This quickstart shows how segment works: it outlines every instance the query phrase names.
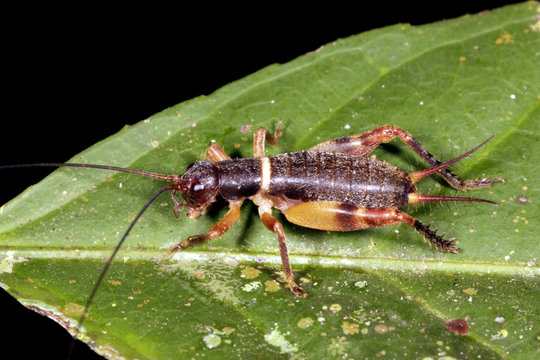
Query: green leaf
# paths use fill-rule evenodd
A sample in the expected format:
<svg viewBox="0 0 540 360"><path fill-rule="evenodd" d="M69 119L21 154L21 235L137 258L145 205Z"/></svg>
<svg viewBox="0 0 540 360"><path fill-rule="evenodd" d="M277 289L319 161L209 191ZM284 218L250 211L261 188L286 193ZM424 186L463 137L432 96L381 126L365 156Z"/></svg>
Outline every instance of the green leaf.
<svg viewBox="0 0 540 360"><path fill-rule="evenodd" d="M192 162L203 158L208 141L215 140L232 156L251 157L253 131L262 125L273 129L279 118L284 118L284 134L277 148L267 148L268 154L304 149L331 138L360 133L385 123L401 127L408 131L443 162L464 152L493 134L497 136L481 150L452 168L462 178L504 176L506 182L470 195L500 202L500 207L478 203L452 203L411 206L403 210L424 222L432 222L459 240L460 254L439 253L429 248L413 230L404 225L347 233L327 233L288 224L282 216L296 279L310 295L307 299L294 298L283 282L276 237L260 223L255 207L245 204L240 222L221 238L168 257L166 251L188 236L203 233L226 213L225 203L221 201L200 221L173 218L171 200L164 195L143 216L122 248L89 310L81 338L107 358L143 359L188 357L227 358L341 358L371 358L384 355L389 358L534 358L538 350L538 226L540 193L536 183L540 170L535 160L540 150L540 41L537 3L530 2L478 15L422 26L395 25L337 41L284 65L271 66L206 96L174 106L97 144L73 158L73 162L99 163L165 173L181 173ZM69 321L73 332L88 295L106 259L138 211L161 183L151 179L96 170L62 168L0 209L0 282L20 302L62 322ZM389 144L378 148L373 154L410 172L427 166L398 139ZM418 184L422 194L457 195L447 184L434 176ZM465 336L455 335L444 326L447 321L458 318L466 320L470 328Z"/></svg>

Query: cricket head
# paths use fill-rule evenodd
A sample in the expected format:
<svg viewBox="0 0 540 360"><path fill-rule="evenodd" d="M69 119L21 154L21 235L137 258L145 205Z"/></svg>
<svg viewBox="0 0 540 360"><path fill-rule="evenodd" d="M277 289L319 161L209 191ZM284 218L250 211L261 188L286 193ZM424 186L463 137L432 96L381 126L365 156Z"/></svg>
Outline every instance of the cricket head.
<svg viewBox="0 0 540 360"><path fill-rule="evenodd" d="M206 214L211 204L215 201L219 191L218 169L214 164L208 161L198 161L189 165L184 174L180 175L173 186L173 191L181 191L184 202L180 206L185 205L191 209L186 216L196 218Z"/></svg>

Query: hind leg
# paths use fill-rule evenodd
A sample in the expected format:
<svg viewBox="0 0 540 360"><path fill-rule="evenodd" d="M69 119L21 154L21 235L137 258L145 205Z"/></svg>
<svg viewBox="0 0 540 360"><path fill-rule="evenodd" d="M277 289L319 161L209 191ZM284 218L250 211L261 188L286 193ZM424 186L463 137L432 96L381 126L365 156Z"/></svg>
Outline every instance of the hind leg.
<svg viewBox="0 0 540 360"><path fill-rule="evenodd" d="M424 237L424 239L429 241L429 246L433 245L438 249L445 252L458 253L459 249L454 244L455 238L447 240L443 238L444 234L440 235L436 234L437 229L433 230L429 230L429 225L425 225L409 215L394 208L368 208L361 206L328 201L317 201L301 203L290 208L285 213L287 220L295 224L309 228L330 231L353 231L403 223L407 224L413 228Z"/></svg>
<svg viewBox="0 0 540 360"><path fill-rule="evenodd" d="M441 164L438 160L423 147L420 143L404 130L398 127L384 125L359 135L355 135L338 138L321 143L309 149L313 151L336 152L365 157L382 143L387 143L397 136L408 146L414 151L428 164L432 167ZM495 182L504 182L503 178L462 180L457 177L450 170L442 169L437 172L453 187L462 191L479 188L488 187Z"/></svg>

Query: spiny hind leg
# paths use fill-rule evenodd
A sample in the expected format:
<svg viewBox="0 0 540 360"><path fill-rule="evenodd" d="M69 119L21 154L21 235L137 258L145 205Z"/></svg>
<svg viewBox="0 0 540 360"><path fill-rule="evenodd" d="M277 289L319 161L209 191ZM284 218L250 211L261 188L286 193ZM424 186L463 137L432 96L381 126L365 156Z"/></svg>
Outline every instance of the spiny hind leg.
<svg viewBox="0 0 540 360"><path fill-rule="evenodd" d="M408 146L414 151L428 164L433 167L441 163L422 146L418 141L405 131L398 127L384 125L358 135L347 136L327 141L314 146L309 150L316 151L336 152L365 157L382 143L387 143L397 136ZM462 191L479 188L488 187L495 182L504 182L503 178L461 180L449 170L442 169L437 172L453 187Z"/></svg>
<svg viewBox="0 0 540 360"><path fill-rule="evenodd" d="M317 201L311 202L301 203L290 208L285 212L287 220L295 224L309 228L330 231L351 231L397 224L404 223L412 227L423 236L425 240L428 240L431 247L432 243L436 248L442 251L454 253L460 252L458 247L454 246L455 238L449 240L443 239L444 234L440 235L436 234L437 229L433 230L429 230L429 225L425 225L405 213L393 208L368 208L355 205L329 201Z"/></svg>
<svg viewBox="0 0 540 360"><path fill-rule="evenodd" d="M227 231L237 222L240 217L241 211L240 212L241 206L243 201L238 200L236 201L231 201L229 205L229 210L224 217L217 224L212 227L208 233L189 237L171 249L168 253L169 255L177 251L180 251L192 245L199 243L205 242L219 237Z"/></svg>
<svg viewBox="0 0 540 360"><path fill-rule="evenodd" d="M292 292L297 296L307 297L307 293L298 286L295 281L290 264L287 245L286 240L284 233L282 224L276 219L268 212L261 212L260 215L263 224L270 230L277 234L279 244L279 248L284 272L286 280Z"/></svg>
<svg viewBox="0 0 540 360"><path fill-rule="evenodd" d="M274 134L273 134L266 128L262 127L257 129L254 134L253 143L254 157L259 158L263 158L265 155L265 144L266 140L271 146L276 146L279 140L282 135L282 132L280 128L283 121L283 119L280 119L276 127Z"/></svg>

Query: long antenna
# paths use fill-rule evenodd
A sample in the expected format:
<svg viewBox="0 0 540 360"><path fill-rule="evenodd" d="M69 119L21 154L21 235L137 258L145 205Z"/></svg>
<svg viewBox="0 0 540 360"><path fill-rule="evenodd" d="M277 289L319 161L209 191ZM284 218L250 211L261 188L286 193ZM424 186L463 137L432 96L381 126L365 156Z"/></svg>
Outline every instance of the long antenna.
<svg viewBox="0 0 540 360"><path fill-rule="evenodd" d="M149 177L156 179L173 182L179 180L180 176L176 175L167 175L144 171L113 166L92 164L76 163L35 163L31 164L26 164L6 165L0 166L0 170L5 169L21 168L42 167L67 167L90 168L107 170L123 172Z"/></svg>
<svg viewBox="0 0 540 360"><path fill-rule="evenodd" d="M169 184L164 186L154 193L152 196L141 209L133 220L116 246L102 270L87 300L79 320L79 323L76 329L77 335L79 333L83 323L87 316L89 308L103 280L111 265L113 260L136 223L154 200L161 194L166 191L175 189L173 184ZM70 359L76 340L76 336L74 336L69 351L67 359Z"/></svg>
<svg viewBox="0 0 540 360"><path fill-rule="evenodd" d="M169 184L164 186L154 193L150 199L144 205L130 224L108 259L90 293L80 317L78 325L69 350L67 359L70 359L79 333L82 328L82 325L87 316L89 308L115 257L126 239L138 220L157 197L166 191L175 189L175 184ZM0 170L5 169L41 167L68 167L89 168L124 172L176 183L180 180L181 175L167 175L144 171L113 166L93 164L73 163L34 163L30 164L26 164L4 165L0 166Z"/></svg>

